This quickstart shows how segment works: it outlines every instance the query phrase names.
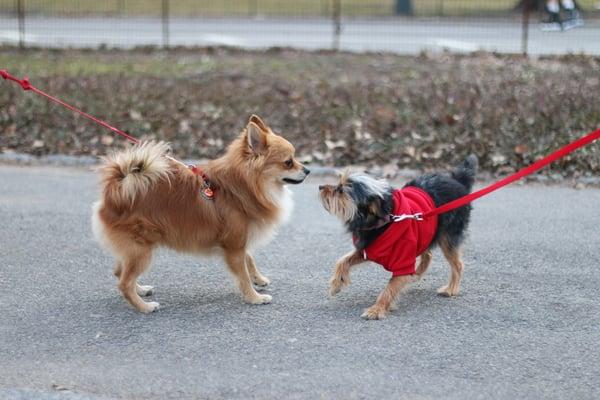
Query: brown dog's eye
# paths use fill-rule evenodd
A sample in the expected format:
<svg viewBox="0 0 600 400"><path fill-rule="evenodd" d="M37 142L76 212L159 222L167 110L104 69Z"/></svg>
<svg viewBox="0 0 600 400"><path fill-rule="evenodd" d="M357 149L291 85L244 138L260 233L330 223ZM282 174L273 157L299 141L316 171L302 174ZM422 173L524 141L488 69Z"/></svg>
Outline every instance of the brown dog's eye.
<svg viewBox="0 0 600 400"><path fill-rule="evenodd" d="M286 161L285 162L286 167L291 168L293 165L293 159L289 159Z"/></svg>

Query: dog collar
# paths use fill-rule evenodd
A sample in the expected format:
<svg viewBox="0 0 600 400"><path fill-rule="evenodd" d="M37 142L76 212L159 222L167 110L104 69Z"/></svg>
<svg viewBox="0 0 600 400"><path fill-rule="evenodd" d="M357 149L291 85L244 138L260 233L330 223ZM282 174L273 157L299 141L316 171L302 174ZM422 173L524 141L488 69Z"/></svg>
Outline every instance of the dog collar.
<svg viewBox="0 0 600 400"><path fill-rule="evenodd" d="M390 214L385 217L380 219L379 220L374 226L365 228L360 228L357 230L364 231L369 231L378 229L383 227L393 222L392 215Z"/></svg>
<svg viewBox="0 0 600 400"><path fill-rule="evenodd" d="M195 175L199 176L202 180L202 184L200 189L200 193L202 197L206 200L213 200L215 192L211 186L210 180L204 172L199 168L195 165L191 164L187 166Z"/></svg>

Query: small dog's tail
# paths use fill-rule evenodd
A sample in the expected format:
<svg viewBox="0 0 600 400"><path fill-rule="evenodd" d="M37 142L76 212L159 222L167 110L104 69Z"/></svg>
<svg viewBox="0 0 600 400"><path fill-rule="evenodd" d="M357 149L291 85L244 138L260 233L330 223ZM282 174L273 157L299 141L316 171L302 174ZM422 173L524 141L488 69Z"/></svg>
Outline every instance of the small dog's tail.
<svg viewBox="0 0 600 400"><path fill-rule="evenodd" d="M131 207L137 198L146 194L150 186L162 179L169 180L170 174L170 162L165 156L170 150L168 145L163 142L146 142L103 158L105 162L99 169L101 173L105 202L111 202L118 206Z"/></svg>
<svg viewBox="0 0 600 400"><path fill-rule="evenodd" d="M474 183L475 177L478 167L478 160L475 154L470 154L452 173L452 177L463 185L470 192Z"/></svg>

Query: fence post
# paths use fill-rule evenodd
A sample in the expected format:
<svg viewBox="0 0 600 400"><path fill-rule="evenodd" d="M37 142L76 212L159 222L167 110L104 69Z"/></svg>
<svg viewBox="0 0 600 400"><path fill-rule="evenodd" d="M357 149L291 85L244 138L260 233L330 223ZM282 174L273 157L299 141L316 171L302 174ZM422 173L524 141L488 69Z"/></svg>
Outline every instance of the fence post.
<svg viewBox="0 0 600 400"><path fill-rule="evenodd" d="M443 16L444 14L444 0L438 0L437 5L437 12L438 16Z"/></svg>
<svg viewBox="0 0 600 400"><path fill-rule="evenodd" d="M162 29L163 43L163 47L168 48L169 46L169 1L171 0L162 0Z"/></svg>
<svg viewBox="0 0 600 400"><path fill-rule="evenodd" d="M531 9L535 2L531 0L526 0L523 4L522 28L521 48L523 56L527 56L528 52L529 23Z"/></svg>
<svg viewBox="0 0 600 400"><path fill-rule="evenodd" d="M323 16L327 16L329 13L329 0L320 0L321 15Z"/></svg>
<svg viewBox="0 0 600 400"><path fill-rule="evenodd" d="M332 16L334 28L333 36L332 45L333 50L339 50L341 30L341 0L333 0L332 9Z"/></svg>
<svg viewBox="0 0 600 400"><path fill-rule="evenodd" d="M248 11L250 16L257 17L258 15L258 0L249 0L248 3Z"/></svg>
<svg viewBox="0 0 600 400"><path fill-rule="evenodd" d="M413 15L413 11L412 2L411 0L396 0L395 3L395 14L398 15L404 15L408 16Z"/></svg>
<svg viewBox="0 0 600 400"><path fill-rule="evenodd" d="M25 13L24 0L17 0L16 4L17 6L18 25L19 37L19 48L23 49L25 46Z"/></svg>

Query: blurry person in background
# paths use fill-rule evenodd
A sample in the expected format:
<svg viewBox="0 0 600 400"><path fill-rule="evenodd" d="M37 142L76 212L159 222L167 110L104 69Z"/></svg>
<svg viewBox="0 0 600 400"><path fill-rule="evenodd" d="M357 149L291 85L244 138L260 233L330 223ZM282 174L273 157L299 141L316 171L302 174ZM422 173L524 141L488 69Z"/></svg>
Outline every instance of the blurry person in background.
<svg viewBox="0 0 600 400"><path fill-rule="evenodd" d="M549 31L558 31L571 29L578 26L582 26L584 22L579 13L573 0L551 0L547 0L545 9L548 17L542 23L542 30ZM561 19L561 5L564 10L563 17Z"/></svg>

